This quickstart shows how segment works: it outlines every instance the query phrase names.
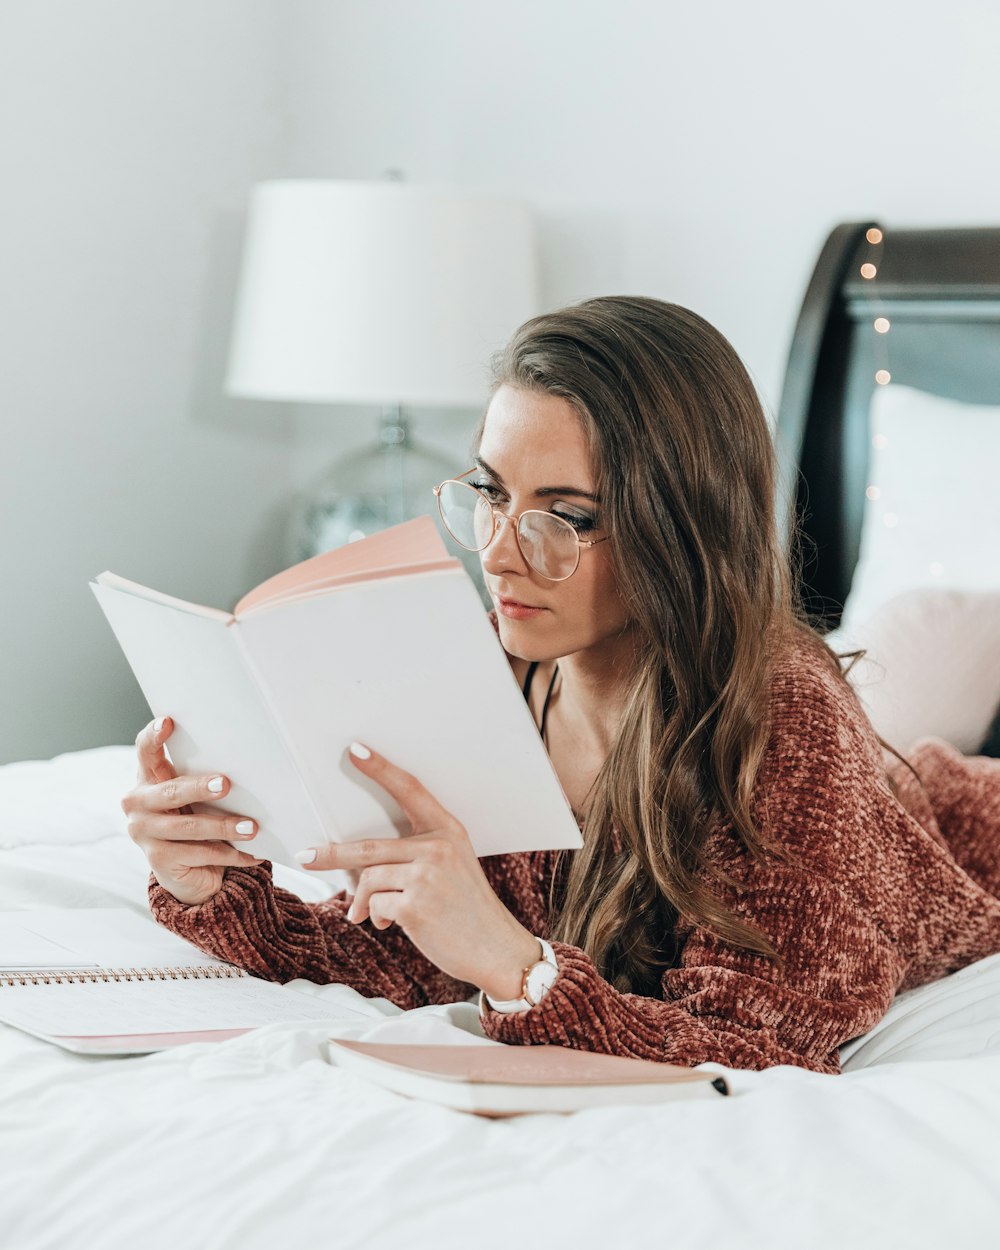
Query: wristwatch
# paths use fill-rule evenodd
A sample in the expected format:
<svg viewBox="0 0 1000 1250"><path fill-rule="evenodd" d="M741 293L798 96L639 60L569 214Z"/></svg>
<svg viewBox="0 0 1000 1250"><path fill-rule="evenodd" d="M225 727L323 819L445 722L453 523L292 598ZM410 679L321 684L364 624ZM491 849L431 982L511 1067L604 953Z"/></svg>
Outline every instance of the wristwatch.
<svg viewBox="0 0 1000 1250"><path fill-rule="evenodd" d="M521 997L517 999L496 1001L482 990L480 994L480 1015L485 1014L485 1005L487 1002L492 1010L502 1014L512 1014L527 1011L538 1004L555 982L559 971L557 962L551 945L542 938L536 938L541 948L542 958L525 968L522 975Z"/></svg>

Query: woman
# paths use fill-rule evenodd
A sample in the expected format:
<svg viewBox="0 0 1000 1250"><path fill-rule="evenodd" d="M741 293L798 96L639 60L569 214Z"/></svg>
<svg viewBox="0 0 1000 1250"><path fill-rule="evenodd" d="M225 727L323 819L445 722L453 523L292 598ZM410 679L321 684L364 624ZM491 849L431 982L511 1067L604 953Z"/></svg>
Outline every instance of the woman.
<svg viewBox="0 0 1000 1250"><path fill-rule="evenodd" d="M467 546L478 547L500 637L584 834L583 850L475 858L465 829L421 785L366 743L351 747L352 764L395 796L413 823L412 837L304 850L305 867L358 873L356 894L310 904L272 884L270 863L227 845L240 837L239 817L190 815L190 803L227 797L227 778L176 777L164 751L169 718L139 734L140 784L123 800L132 836L150 858L150 903L157 920L210 952L266 978L343 982L406 1007L465 998L479 988L485 1032L507 1043L551 1043L692 1065L709 1060L740 1069L790 1063L830 1073L839 1071L838 1048L879 1021L898 990L934 980L1000 947L1000 763L963 756L941 741L924 740L907 765L884 753L833 654L801 617L775 527L773 445L751 381L726 339L695 314L651 299L610 296L526 322L494 362L494 387L477 439L475 470L439 490L445 521ZM471 697L470 716L489 716Z"/></svg>

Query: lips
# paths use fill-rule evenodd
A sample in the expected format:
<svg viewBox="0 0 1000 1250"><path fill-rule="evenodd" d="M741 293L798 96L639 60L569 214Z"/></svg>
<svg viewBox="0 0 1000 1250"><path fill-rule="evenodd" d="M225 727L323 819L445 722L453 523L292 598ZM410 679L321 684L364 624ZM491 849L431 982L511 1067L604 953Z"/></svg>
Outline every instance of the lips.
<svg viewBox="0 0 1000 1250"><path fill-rule="evenodd" d="M535 618L549 609L523 604L519 601L503 597L497 597L497 613L499 617L505 618L509 621L527 621Z"/></svg>
<svg viewBox="0 0 1000 1250"><path fill-rule="evenodd" d="M531 605L515 599L504 596L498 596L497 600L499 604L504 606L526 608L536 610L542 610L540 605Z"/></svg>

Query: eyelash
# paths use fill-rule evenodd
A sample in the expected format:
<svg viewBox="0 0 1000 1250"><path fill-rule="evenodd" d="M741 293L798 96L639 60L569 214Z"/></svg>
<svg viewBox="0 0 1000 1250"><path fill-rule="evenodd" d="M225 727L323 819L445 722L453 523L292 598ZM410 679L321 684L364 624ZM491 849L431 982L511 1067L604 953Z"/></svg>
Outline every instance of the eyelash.
<svg viewBox="0 0 1000 1250"><path fill-rule="evenodd" d="M554 515L567 522L579 533L586 533L594 530L597 526L596 518L587 516L559 513L553 512ZM496 497L503 493L500 489L488 482L478 481L471 481L470 485L481 493L491 503L496 503Z"/></svg>

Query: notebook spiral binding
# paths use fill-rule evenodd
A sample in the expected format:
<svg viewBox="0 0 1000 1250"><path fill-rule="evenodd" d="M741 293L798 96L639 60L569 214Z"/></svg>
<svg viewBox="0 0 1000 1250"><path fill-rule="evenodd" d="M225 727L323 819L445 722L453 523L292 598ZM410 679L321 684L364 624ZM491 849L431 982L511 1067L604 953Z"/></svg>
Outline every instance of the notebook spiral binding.
<svg viewBox="0 0 1000 1250"><path fill-rule="evenodd" d="M175 968L136 968L70 972L64 971L9 972L0 974L0 988L35 984L88 983L135 981L152 981L232 978L243 977L247 975L243 969L233 966L194 966Z"/></svg>

